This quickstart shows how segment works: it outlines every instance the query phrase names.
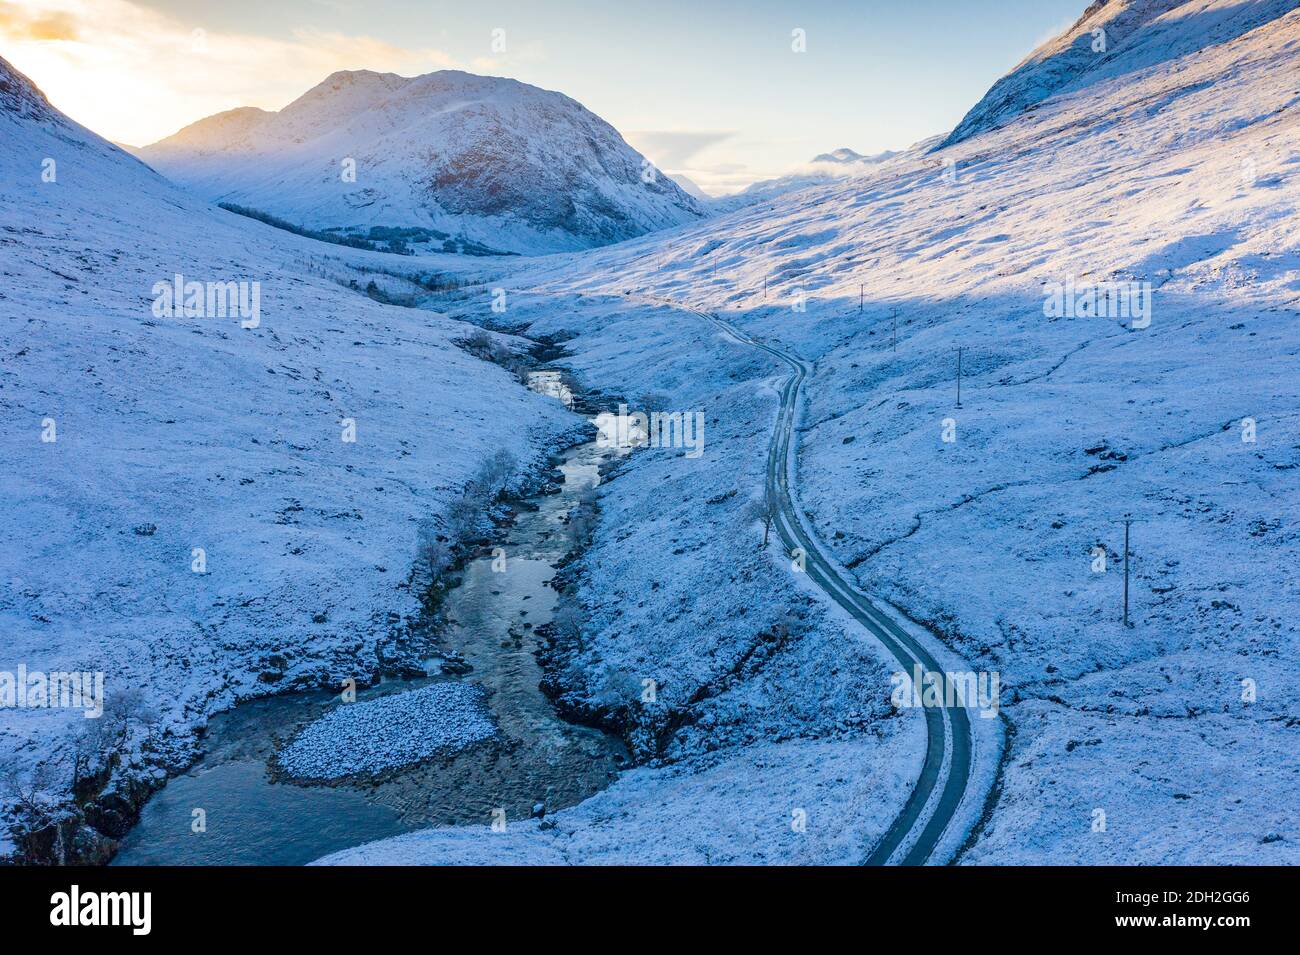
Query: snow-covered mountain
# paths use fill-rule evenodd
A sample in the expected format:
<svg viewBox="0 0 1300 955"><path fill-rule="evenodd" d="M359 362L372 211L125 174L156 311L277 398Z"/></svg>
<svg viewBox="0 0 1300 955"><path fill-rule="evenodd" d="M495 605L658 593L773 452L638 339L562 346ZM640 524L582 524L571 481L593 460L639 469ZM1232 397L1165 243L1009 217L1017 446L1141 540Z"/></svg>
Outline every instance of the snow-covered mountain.
<svg viewBox="0 0 1300 955"><path fill-rule="evenodd" d="M364 233L373 227L429 230L439 250L443 234L500 251L534 253L581 249L619 241L694 220L703 214L696 201L627 144L614 128L567 96L511 80L445 70L412 78L366 71L338 71L277 113L245 107L211 116L139 151L139 155L167 176L209 198L269 213L299 226Z"/></svg>
<svg viewBox="0 0 1300 955"><path fill-rule="evenodd" d="M876 157L869 157L846 147L841 147L827 153L823 153L813 158L812 163L833 163L842 164L864 162ZM894 153L886 152L882 156L887 158Z"/></svg>
<svg viewBox="0 0 1300 955"><path fill-rule="evenodd" d="M709 202L710 196L702 190L697 183L684 174L678 173L671 176L674 182L688 194L697 200L703 202Z"/></svg>
<svg viewBox="0 0 1300 955"><path fill-rule="evenodd" d="M101 671L109 721L138 693L145 705L126 720L122 749L98 754L116 762L80 770L106 773L105 797L93 822L101 835L120 836L134 801L192 753L195 728L237 700L294 685L367 673L394 633L393 617L419 612L408 579L420 521L438 524L478 465L501 449L532 463L577 421L557 403L526 391L507 372L456 347L473 329L430 312L381 304L322 275L323 255L349 257L335 270L368 282L363 266L409 260L319 244L220 210L171 184L147 166L59 113L30 81L0 58L0 461L0 536L0 672ZM72 753L93 723L74 709L18 708L0 704L0 860L15 850L8 825L33 819L8 816L18 786L49 811L26 847L38 858L96 859L105 845L65 801L74 784ZM207 313L212 284L248 288L249 314L191 315L159 305L178 277L205 285L198 309Z"/></svg>
<svg viewBox="0 0 1300 955"><path fill-rule="evenodd" d="M1146 68L1237 38L1296 6L1294 0L1246 0L1230 6L1208 0L1190 3L1185 0L1095 0L1072 27L1038 48L995 84L942 143L941 147L953 145L1004 123L1054 95Z"/></svg>

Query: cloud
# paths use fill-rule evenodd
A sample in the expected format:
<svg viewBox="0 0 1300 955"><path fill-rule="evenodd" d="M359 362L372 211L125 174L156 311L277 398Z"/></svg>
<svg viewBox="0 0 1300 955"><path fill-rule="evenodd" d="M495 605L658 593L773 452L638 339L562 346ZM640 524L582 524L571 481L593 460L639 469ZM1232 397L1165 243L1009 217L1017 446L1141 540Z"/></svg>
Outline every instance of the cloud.
<svg viewBox="0 0 1300 955"><path fill-rule="evenodd" d="M626 131L623 136L635 148L653 161L657 166L666 170L687 166L697 155L711 147L727 140L736 135L731 131L651 131Z"/></svg>
<svg viewBox="0 0 1300 955"><path fill-rule="evenodd" d="M74 17L65 12L43 12L5 2L0 2L0 34L12 39L44 41L65 40L76 40L79 35Z"/></svg>
<svg viewBox="0 0 1300 955"><path fill-rule="evenodd" d="M151 143L202 117L240 105L279 109L338 69L368 69L412 75L457 65L451 57L439 49L402 47L376 38L305 30L280 38L206 30L201 22L186 22L126 0L24 0L23 6L0 0L0 39L6 58L41 87L54 105L107 138L136 145Z"/></svg>
<svg viewBox="0 0 1300 955"><path fill-rule="evenodd" d="M741 190L760 178L751 170L746 167L733 164L723 164L719 166L711 166L682 170L678 173L687 176L709 195L714 196L727 195Z"/></svg>
<svg viewBox="0 0 1300 955"><path fill-rule="evenodd" d="M735 131L638 130L624 133L625 140L670 175L685 175L710 195L724 195L738 191L759 180L775 178L789 171L781 168L756 168L736 156L769 156L779 144L769 140L743 136ZM722 143L728 143L725 150L709 152Z"/></svg>

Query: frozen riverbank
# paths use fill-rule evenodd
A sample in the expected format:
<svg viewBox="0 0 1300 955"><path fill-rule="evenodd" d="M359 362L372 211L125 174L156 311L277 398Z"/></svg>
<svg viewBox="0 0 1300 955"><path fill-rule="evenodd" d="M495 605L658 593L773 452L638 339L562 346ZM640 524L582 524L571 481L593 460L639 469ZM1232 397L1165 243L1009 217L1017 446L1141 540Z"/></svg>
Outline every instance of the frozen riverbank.
<svg viewBox="0 0 1300 955"><path fill-rule="evenodd" d="M613 781L627 754L618 740L595 729L565 723L541 691L535 630L549 622L557 594L549 584L558 566L581 546L579 512L588 507L590 490L600 479L601 450L585 443L563 453L552 491L517 503L513 519L493 533L494 544L457 569L440 599L441 626L427 669L456 671L425 679L385 681L358 692L354 702L321 693L289 694L240 705L213 720L203 760L152 798L116 861L123 864L301 864L326 853L423 826L446 823L488 825L495 819L526 820L539 803L548 813L588 797ZM192 809L204 806L204 833L192 832ZM306 776L329 785L303 785L292 776Z"/></svg>

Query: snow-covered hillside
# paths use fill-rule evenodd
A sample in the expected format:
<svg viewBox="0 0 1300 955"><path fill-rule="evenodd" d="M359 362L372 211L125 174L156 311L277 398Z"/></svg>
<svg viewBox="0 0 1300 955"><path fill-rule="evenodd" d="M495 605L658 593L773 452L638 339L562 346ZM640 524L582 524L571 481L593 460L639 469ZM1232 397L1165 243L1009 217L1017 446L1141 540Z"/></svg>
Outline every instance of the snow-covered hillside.
<svg viewBox="0 0 1300 955"><path fill-rule="evenodd" d="M535 462L577 419L452 345L467 333L458 317L563 339L571 373L612 402L703 416L701 455L663 446L633 452L600 483L591 546L556 575L545 687L567 712L620 732L637 762L605 791L498 832L483 826L429 829L329 856L331 862L860 862L898 814L927 753L925 715L894 708L893 662L772 536L764 541L767 453L788 368L686 307L708 310L810 364L798 409L791 493L803 520L860 585L949 651L941 662L998 674L1000 720L978 720L982 745L955 824L935 857L976 863L1300 863L1300 0L1114 0L1096 5L991 90L941 149L928 142L854 176L837 176L659 234L538 259L445 257L432 261L322 246L225 214L54 112L42 96L0 60L0 671L98 668L120 709L136 687L158 719L132 708L122 752L93 823L108 832L121 822L138 789L192 749L193 732L216 709L259 692L370 673L415 605L407 583L419 520L439 520L484 456L508 448L521 462ZM379 141L421 80L357 73L279 113L238 111L196 131L211 179L235 157L255 168L266 134L326 143L306 165L281 168L256 188L307 213L313 189L367 189L366 164L338 128ZM68 710L0 709L0 802L26 799L29 819L72 788L80 714ZM185 319L155 314L156 286L185 279L260 283L259 315ZM362 268L459 270L468 284L421 301L438 312L387 307L338 285ZM1130 627L1123 622L1125 521L1131 520ZM358 158L356 184L337 178L340 157ZM532 180L500 173L509 189L534 191ZM518 230L522 248L556 233Z"/></svg>
<svg viewBox="0 0 1300 955"><path fill-rule="evenodd" d="M143 786L193 747L192 730L233 701L291 686L371 676L418 602L408 583L420 521L438 525L482 460L504 448L529 468L580 420L454 345L473 329L426 312L380 304L321 276L324 257L336 251L217 209L183 193L140 162L57 113L25 78L0 59L0 490L6 503L0 514L0 671L102 670L109 712L127 713L132 695L141 695L94 825L116 836ZM0 708L0 804L9 807L21 791L56 819L73 779L75 753L91 723L76 709L12 708ZM160 315L158 283L169 288L179 274L187 281L259 284L257 318ZM52 828L37 838L36 848L56 852ZM72 855L94 859L99 849L84 840ZM348 251L358 264L398 259ZM101 737L93 746L98 755L115 752Z"/></svg>
<svg viewBox="0 0 1300 955"><path fill-rule="evenodd" d="M337 72L277 113L247 108L216 114L138 152L140 156L167 176L209 198L267 212L300 226L367 232L370 227L423 228L503 251L539 253L599 246L697 219L702 213L695 200L633 150L611 126L567 96L511 80L446 70L412 78L366 71Z"/></svg>
<svg viewBox="0 0 1300 955"><path fill-rule="evenodd" d="M1172 8L1108 53L1100 70L934 155L912 154L875 176L814 187L677 232L521 267L496 279L518 290L511 318L574 333L572 366L588 383L628 397L658 391L666 407L704 410L711 436L699 461L661 451L639 451L603 492L602 526L577 592L588 621L563 683L594 710L631 697L645 676L660 676L679 711L663 752L673 771L636 770L587 803L492 839L443 828L336 855L341 862L655 860L674 833L688 832L700 860L792 859L791 839L773 817L798 805L806 775L779 752L820 749L818 818L861 825L858 812L888 813L895 775L867 776L880 801L868 810L833 782L873 766L836 762L862 740L886 755L919 738L914 719L874 719L891 677L821 603L792 601L789 560L746 556L740 502L762 492L762 432L771 426L776 368L666 307L636 304L643 295L702 306L814 363L798 435L798 499L810 522L867 591L895 603L979 669L999 672L1009 744L987 817L960 858L985 863L1295 863L1300 860L1300 709L1292 684L1300 666L1300 419L1300 3L1193 0ZM1050 309L1054 286L1150 282L1150 321ZM748 668L741 608L758 623L782 606L804 614L800 635ZM1124 517L1132 514L1131 628L1122 624ZM809 828L819 858L849 858L845 845ZM855 681L865 729L844 721ZM1067 41L1052 41L1026 62L1044 62ZM956 398L957 348L962 348L962 401Z"/></svg>
<svg viewBox="0 0 1300 955"><path fill-rule="evenodd" d="M1000 79L941 144L947 147L995 127L1033 108L1049 97L1174 61L1212 45L1229 42L1295 6L1290 0L1241 0L1233 5L1207 0L1095 0L1072 27L1036 50L1007 75Z"/></svg>

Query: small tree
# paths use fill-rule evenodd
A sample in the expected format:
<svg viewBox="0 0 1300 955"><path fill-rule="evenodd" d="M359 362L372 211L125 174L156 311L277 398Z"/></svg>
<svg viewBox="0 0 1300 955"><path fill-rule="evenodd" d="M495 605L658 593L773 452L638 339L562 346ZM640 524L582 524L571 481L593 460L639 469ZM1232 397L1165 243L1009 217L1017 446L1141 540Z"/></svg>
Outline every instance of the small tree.
<svg viewBox="0 0 1300 955"><path fill-rule="evenodd" d="M585 614L581 606L574 598L561 597L551 619L551 630L557 641L580 647L582 631L585 621Z"/></svg>
<svg viewBox="0 0 1300 955"><path fill-rule="evenodd" d="M774 517L773 510L765 497L761 499L751 499L745 506L743 513L746 522L762 522L764 527L763 546L764 550L768 546L769 536Z"/></svg>
<svg viewBox="0 0 1300 955"><path fill-rule="evenodd" d="M433 584L451 564L452 555L451 548L445 538L440 532L439 525L430 518L419 523L417 530L416 559L417 565L422 573L427 574L428 583Z"/></svg>
<svg viewBox="0 0 1300 955"><path fill-rule="evenodd" d="M462 542L476 537L481 528L485 503L482 499L482 489L472 480L466 487L464 493L449 506L446 517L448 533L453 541Z"/></svg>
<svg viewBox="0 0 1300 955"><path fill-rule="evenodd" d="M489 360L493 356L494 344L492 337L486 330L480 328L473 332L463 344L465 350L482 359Z"/></svg>
<svg viewBox="0 0 1300 955"><path fill-rule="evenodd" d="M671 402L669 397L661 393L655 392L647 392L640 397L639 402L640 407L632 410L640 410L649 417L652 413L668 411Z"/></svg>
<svg viewBox="0 0 1300 955"><path fill-rule="evenodd" d="M576 546L582 547L589 543L596 527L597 515L597 491L593 488L587 488L581 493L577 502L568 514L569 526Z"/></svg>
<svg viewBox="0 0 1300 955"><path fill-rule="evenodd" d="M491 500L494 500L506 491L518 470L518 461L509 451L502 449L494 453L481 467L479 473L479 480Z"/></svg>
<svg viewBox="0 0 1300 955"><path fill-rule="evenodd" d="M15 767L8 768L3 776L4 787L12 797L11 809L17 821L20 830L26 833L40 832L56 823L62 814L59 802L51 794L55 789L55 768L50 762L39 763L30 773L24 775ZM59 862L64 862L61 836L55 853Z"/></svg>

